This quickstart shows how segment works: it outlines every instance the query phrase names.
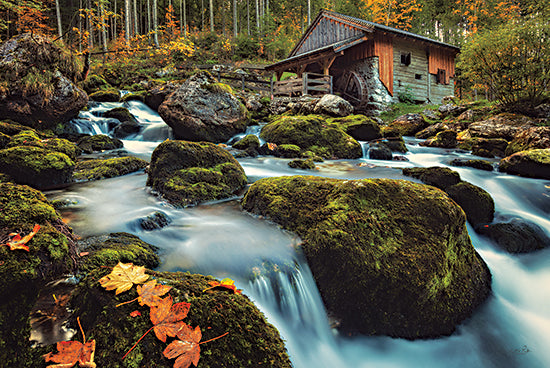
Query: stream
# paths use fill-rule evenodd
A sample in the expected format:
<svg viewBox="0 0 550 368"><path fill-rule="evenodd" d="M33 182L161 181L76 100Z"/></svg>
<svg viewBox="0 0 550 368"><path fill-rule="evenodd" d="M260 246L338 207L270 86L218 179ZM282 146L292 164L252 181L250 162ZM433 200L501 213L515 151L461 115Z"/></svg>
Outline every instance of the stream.
<svg viewBox="0 0 550 368"><path fill-rule="evenodd" d="M75 184L65 189L46 193L50 199L61 199L73 204L61 210L76 233L83 236L125 231L161 248L162 271L189 271L212 275L218 278L230 277L263 312L281 334L295 368L347 367L351 368L420 367L496 367L550 367L550 248L524 255L510 255L468 227L472 242L491 270L493 295L449 337L413 341L386 337L344 336L332 329L311 273L297 246L301 240L274 224L241 211L238 197L178 210L156 197L145 184L147 175L141 172L120 177L88 183ZM475 157L470 154L455 150L421 147L416 139L407 139L407 161L384 161L367 159L326 161L317 165L317 170L300 170L287 167L288 159L265 157L238 159L251 183L263 177L290 175L311 175L347 179L377 178L412 179L401 174L401 168L417 166L447 166L452 159ZM550 182L507 175L496 171L488 172L466 167L452 167L463 179L488 191L495 201L496 215L515 215L536 223L550 234ZM126 106L143 126L141 134L123 140L125 150L136 156L147 159L158 144L171 136L171 131L157 113L138 101L97 104L74 120L80 132L95 134L109 134L113 124L100 116L102 112L118 106ZM153 231L144 231L135 222L156 211L164 212L172 221L167 227ZM252 133L259 133L259 127L250 127Z"/></svg>

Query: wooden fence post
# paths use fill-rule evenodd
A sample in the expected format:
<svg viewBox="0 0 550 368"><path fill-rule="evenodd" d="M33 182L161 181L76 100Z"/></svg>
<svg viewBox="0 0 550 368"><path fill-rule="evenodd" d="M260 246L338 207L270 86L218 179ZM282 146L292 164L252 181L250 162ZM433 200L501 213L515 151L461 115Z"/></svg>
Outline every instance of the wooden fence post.
<svg viewBox="0 0 550 368"><path fill-rule="evenodd" d="M306 73L302 73L302 95L307 95L308 91L308 74Z"/></svg>

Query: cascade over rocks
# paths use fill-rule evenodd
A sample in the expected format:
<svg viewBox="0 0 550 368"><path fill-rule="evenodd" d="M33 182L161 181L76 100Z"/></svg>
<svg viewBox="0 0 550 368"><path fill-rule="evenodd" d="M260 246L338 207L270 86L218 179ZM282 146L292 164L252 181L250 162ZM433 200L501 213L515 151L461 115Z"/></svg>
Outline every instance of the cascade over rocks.
<svg viewBox="0 0 550 368"><path fill-rule="evenodd" d="M16 36L0 45L0 119L11 119L26 125L43 128L50 128L59 123L65 122L76 116L81 109L87 105L88 98L85 92L76 86L75 82L81 78L82 66L76 55L71 54L63 47L40 35L32 35L27 33Z"/></svg>
<svg viewBox="0 0 550 368"><path fill-rule="evenodd" d="M194 141L225 142L238 133L244 132L248 121L248 112L246 108L234 95L229 86L219 83L208 73L202 72L191 77L165 99L160 106L158 111L162 118L173 130L176 139Z"/></svg>
<svg viewBox="0 0 550 368"><path fill-rule="evenodd" d="M246 184L247 180L243 169L231 154L225 150L211 143L205 142L198 143L182 141L164 141L153 152L148 173L147 185L157 191L170 202L177 206L183 206L194 205L201 202L226 198L241 190Z"/></svg>
<svg viewBox="0 0 550 368"><path fill-rule="evenodd" d="M402 180L381 179L341 180L316 177L293 176L262 179L254 183L244 197L242 204L245 210L268 218L301 237L303 250L327 308L331 314L341 321L341 327L346 331L410 338L424 338L450 334L460 322L471 315L490 293L491 277L487 266L472 246L466 229L464 212L443 191L425 185Z"/></svg>

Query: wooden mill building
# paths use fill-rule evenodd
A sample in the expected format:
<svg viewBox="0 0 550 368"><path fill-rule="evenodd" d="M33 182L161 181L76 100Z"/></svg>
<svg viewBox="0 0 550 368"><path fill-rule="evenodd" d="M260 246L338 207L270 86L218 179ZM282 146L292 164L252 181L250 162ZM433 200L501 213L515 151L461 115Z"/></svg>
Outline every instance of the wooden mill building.
<svg viewBox="0 0 550 368"><path fill-rule="evenodd" d="M455 58L460 48L408 32L326 10L321 10L286 59L266 67L266 70L275 72L278 82L284 72L292 72L297 74L299 78L306 73L316 73L332 76L334 90L361 110L378 109L382 105L398 101L399 94L407 94L417 101L439 103L444 96L454 95Z"/></svg>

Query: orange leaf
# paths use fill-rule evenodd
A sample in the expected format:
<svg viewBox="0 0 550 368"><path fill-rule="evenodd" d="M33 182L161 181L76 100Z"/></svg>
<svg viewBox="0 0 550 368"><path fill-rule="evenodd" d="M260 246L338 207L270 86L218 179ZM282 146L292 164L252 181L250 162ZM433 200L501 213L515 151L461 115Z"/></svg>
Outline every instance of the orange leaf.
<svg viewBox="0 0 550 368"><path fill-rule="evenodd" d="M152 280L142 285L144 286L138 285L137 287L137 291L139 295L138 302L139 300L140 305L146 305L150 307L157 306L162 299L160 297L167 293L171 288L171 286L165 285L156 285L157 280Z"/></svg>
<svg viewBox="0 0 550 368"><path fill-rule="evenodd" d="M141 313L137 310L136 310L130 313L131 318L132 317L142 316L141 315Z"/></svg>
<svg viewBox="0 0 550 368"><path fill-rule="evenodd" d="M174 337L184 324L182 320L186 317L190 308L190 304L185 302L181 302L173 305L172 297L168 296L167 298L161 299L157 306L151 307L150 318L154 326L154 330L155 334L159 340L166 342L166 336Z"/></svg>
<svg viewBox="0 0 550 368"><path fill-rule="evenodd" d="M145 274L145 268L140 266L136 266L131 263L125 264L119 262L113 269L113 271L108 275L99 280L100 284L107 290L111 290L116 289L116 295L128 290L135 284L139 284L144 282L150 277Z"/></svg>
<svg viewBox="0 0 550 368"><path fill-rule="evenodd" d="M221 282L215 281L211 281L210 284L212 286L202 291L204 292L211 289L218 288L224 288L230 290L235 294L239 294L243 291L241 290L236 288L236 287L233 280L229 278L224 278Z"/></svg>
<svg viewBox="0 0 550 368"><path fill-rule="evenodd" d="M96 364L93 362L95 351L95 340L90 340L89 342L84 344L78 341L63 341L57 343L57 347L58 353L53 355L52 351L44 356L46 362L53 362L58 364L49 365L48 368L68 368L73 367L77 362L80 367L91 368L96 368Z"/></svg>
<svg viewBox="0 0 550 368"><path fill-rule="evenodd" d="M169 344L163 352L163 355L169 359L177 358L174 364L174 368L187 368L193 363L196 367L200 358L200 347L199 343L202 337L201 331L198 326L194 329L187 325L185 325L178 331L177 335L178 339Z"/></svg>
<svg viewBox="0 0 550 368"><path fill-rule="evenodd" d="M26 250L28 253L29 249L29 248L26 244L27 242L31 240L34 235L39 231L41 225L35 224L32 231L27 235L23 237L22 237L17 233L12 233L8 235L12 238L6 244L2 244L2 245L6 245L10 247L10 250L21 249Z"/></svg>

